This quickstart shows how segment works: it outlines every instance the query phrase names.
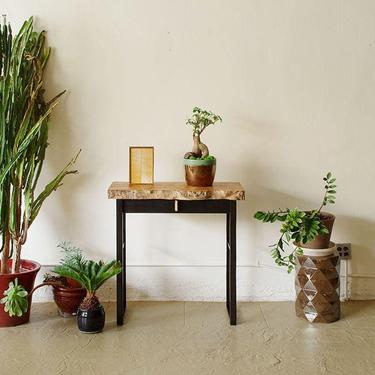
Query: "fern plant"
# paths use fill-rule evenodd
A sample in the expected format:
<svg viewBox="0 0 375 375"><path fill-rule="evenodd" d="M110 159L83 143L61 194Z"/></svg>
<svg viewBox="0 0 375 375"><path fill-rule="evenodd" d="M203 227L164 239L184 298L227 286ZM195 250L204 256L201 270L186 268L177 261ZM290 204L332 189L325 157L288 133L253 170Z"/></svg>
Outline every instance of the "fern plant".
<svg viewBox="0 0 375 375"><path fill-rule="evenodd" d="M97 290L109 279L122 271L121 263L115 260L109 262L88 260L83 256L81 250L67 243L64 243L60 245L64 250L66 255L65 256L58 266L55 266L52 271L61 276L73 279L80 283L86 290L87 294L81 305L81 308L86 309L94 308L100 304L96 296Z"/></svg>
<svg viewBox="0 0 375 375"><path fill-rule="evenodd" d="M333 177L331 171L323 178L325 193L321 204L318 209L309 211L302 211L298 208L273 211L259 211L255 213L254 218L263 222L272 223L278 221L282 223L280 230L281 234L278 240L275 244L270 246L272 249L271 254L278 266L286 266L289 274L292 271L296 263L295 260L296 255L304 254L300 245L314 240L319 235L323 234L328 234L328 230L321 220L321 211L324 206L335 203L336 195L336 178ZM290 246L290 241L296 244L293 251L287 255L286 248Z"/></svg>
<svg viewBox="0 0 375 375"><path fill-rule="evenodd" d="M61 185L65 175L74 174L78 171L70 169L77 159L78 154L73 158L66 165L44 188L40 189L38 183L42 170L48 144L48 136L49 118L58 101L65 91L61 92L49 100L44 100L44 74L50 55L51 50L46 45L45 31L35 32L33 26L32 16L22 26L14 38L11 27L5 20L0 26L0 235L2 240L0 247L2 254L0 274L10 273L8 266L9 260L13 255L12 272L20 272L21 248L26 242L29 228L35 220L45 200Z"/></svg>

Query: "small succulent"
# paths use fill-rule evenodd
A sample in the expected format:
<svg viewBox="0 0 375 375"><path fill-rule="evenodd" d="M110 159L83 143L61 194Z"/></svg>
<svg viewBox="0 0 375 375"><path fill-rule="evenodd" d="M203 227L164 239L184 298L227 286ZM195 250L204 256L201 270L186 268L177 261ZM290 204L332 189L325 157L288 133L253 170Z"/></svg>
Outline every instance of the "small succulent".
<svg viewBox="0 0 375 375"><path fill-rule="evenodd" d="M23 286L18 283L18 278L16 278L14 282L9 282L9 287L4 293L4 297L0 301L0 303L5 305L3 310L8 313L10 317L15 316L20 317L27 312L29 303L28 302L28 293Z"/></svg>

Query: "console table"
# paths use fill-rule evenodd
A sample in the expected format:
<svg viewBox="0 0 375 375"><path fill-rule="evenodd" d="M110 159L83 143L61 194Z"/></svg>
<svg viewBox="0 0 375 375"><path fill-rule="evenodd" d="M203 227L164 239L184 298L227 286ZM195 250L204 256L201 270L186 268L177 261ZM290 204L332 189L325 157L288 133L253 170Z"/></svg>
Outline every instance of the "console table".
<svg viewBox="0 0 375 375"><path fill-rule="evenodd" d="M245 200L245 191L239 182L219 182L210 187L191 187L182 182L169 182L150 184L130 184L126 182L113 182L108 189L108 199L116 199L116 232L117 260L122 263L123 271L117 277L117 324L122 326L126 307L126 214L133 213L220 213L226 215L226 305L231 326L236 324L236 200Z"/></svg>

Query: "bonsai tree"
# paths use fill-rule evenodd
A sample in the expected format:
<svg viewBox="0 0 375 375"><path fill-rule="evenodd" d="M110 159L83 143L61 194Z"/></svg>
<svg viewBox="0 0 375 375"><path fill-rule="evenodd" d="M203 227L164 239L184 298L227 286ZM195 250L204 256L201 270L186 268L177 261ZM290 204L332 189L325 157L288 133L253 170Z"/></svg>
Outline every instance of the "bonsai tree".
<svg viewBox="0 0 375 375"><path fill-rule="evenodd" d="M295 265L295 255L303 255L302 245L314 240L320 235L326 235L330 232L324 223L325 216L321 211L326 205L335 203L336 186L335 184L336 178L333 177L331 171L323 178L325 193L322 202L319 208L309 211L302 211L298 208L272 211L259 211L255 213L254 217L262 222L273 223L277 221L281 222L280 236L276 244L271 245L272 249L271 253L277 265L287 267L288 273L292 271ZM286 248L292 240L295 245L294 251L286 255Z"/></svg>
<svg viewBox="0 0 375 375"><path fill-rule="evenodd" d="M63 277L70 278L80 283L86 290L87 294L79 307L83 310L87 310L94 309L100 305L100 303L96 295L97 290L109 279L122 271L121 263L115 260L106 263L101 260L98 263L92 260L88 260L84 258L80 249L73 247L69 248L66 248L66 255L60 264L52 269L53 272Z"/></svg>
<svg viewBox="0 0 375 375"><path fill-rule="evenodd" d="M193 129L193 147L192 151L185 154L184 159L204 159L209 157L209 150L207 146L201 142L200 136L205 129L209 126L222 121L221 117L209 111L204 110L198 107L194 107L192 116L186 121L186 124L191 125Z"/></svg>
<svg viewBox="0 0 375 375"><path fill-rule="evenodd" d="M37 185L41 174L48 144L48 131L50 115L65 91L61 92L49 100L44 100L44 74L51 51L46 45L45 31L35 32L33 28L33 19L32 17L23 24L17 35L13 37L11 26L4 20L0 27L0 180L0 228L2 256L0 274L9 274L8 261L13 254L12 273L20 271L21 250L27 239L28 230L36 218L46 198L61 185L65 176L69 174L76 174L78 170L72 170L71 167L75 162L79 153L67 163L65 167L42 189Z"/></svg>

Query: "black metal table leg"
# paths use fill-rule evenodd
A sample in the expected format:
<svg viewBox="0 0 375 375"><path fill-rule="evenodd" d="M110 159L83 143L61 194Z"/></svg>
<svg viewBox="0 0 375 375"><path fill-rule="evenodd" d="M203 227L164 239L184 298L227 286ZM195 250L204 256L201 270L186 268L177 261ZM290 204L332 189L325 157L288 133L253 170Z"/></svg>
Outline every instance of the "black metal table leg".
<svg viewBox="0 0 375 375"><path fill-rule="evenodd" d="M126 308L126 213L133 213L219 213L226 214L226 306L229 316L231 325L236 325L237 320L236 317L236 201L228 200L208 200L184 201L181 205L177 205L178 209L176 212L176 205L175 201L165 200L147 200L117 199L116 214L117 260L122 263L122 272L117 277L117 324L122 326L124 319L124 315Z"/></svg>
<svg viewBox="0 0 375 375"><path fill-rule="evenodd" d="M125 294L124 292L126 288L124 276L125 274L125 235L125 224L124 219L125 215L123 211L123 200L116 200L116 249L117 247L116 255L116 259L121 262L123 269L121 273L117 275L117 325L122 325L123 324L125 305Z"/></svg>
<svg viewBox="0 0 375 375"><path fill-rule="evenodd" d="M228 248L229 252L229 268L227 264L227 268L229 269L229 296L230 294L229 303L229 310L230 324L235 326L237 322L236 289L236 201L230 201L229 216L229 244Z"/></svg>
<svg viewBox="0 0 375 375"><path fill-rule="evenodd" d="M226 245L225 249L226 253L226 307L229 314L230 310L230 306L229 308L230 298L230 271L229 273L230 265L230 216L229 212L230 208L228 208L228 212L226 214ZM227 205L230 206L230 204Z"/></svg>
<svg viewBox="0 0 375 375"><path fill-rule="evenodd" d="M127 287L126 281L127 273L126 264L127 266L126 251L126 208L125 201L122 202L124 202L123 206L122 217L122 224L123 222L122 228L123 248L122 246L123 251L122 252L123 256L122 265L122 269L123 269L121 274L122 276L123 294L124 298L123 303L123 313L125 313L127 305L127 290L126 285Z"/></svg>

